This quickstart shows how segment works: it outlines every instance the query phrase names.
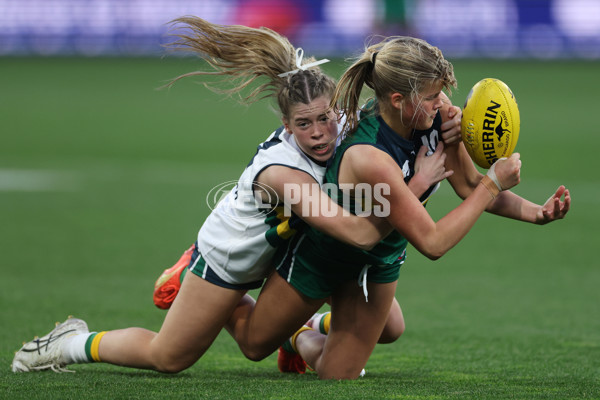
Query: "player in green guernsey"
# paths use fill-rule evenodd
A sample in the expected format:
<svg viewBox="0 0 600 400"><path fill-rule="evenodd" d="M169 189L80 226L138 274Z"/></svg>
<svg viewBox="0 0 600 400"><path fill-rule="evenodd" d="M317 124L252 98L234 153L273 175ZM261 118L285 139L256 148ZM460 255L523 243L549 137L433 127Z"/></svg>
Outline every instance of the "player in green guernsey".
<svg viewBox="0 0 600 400"><path fill-rule="evenodd" d="M484 211L532 223L543 224L563 218L570 208L570 194L562 185L543 206L534 204L506 190L519 183L521 162L519 154L497 161L484 177L477 171L459 139L439 142L440 126L446 121L450 104L442 89L448 90L456 85L452 66L438 49L421 40L408 37L392 37L368 48L340 78L333 101L346 115L351 132L338 149L326 172L324 187L330 184L338 203L350 210L375 213L388 222L395 231L370 250L357 250L310 228L303 236L294 237L286 253L280 257L278 273L307 299L331 297L331 316L328 335L324 336L312 329L312 323L293 334L285 347L299 353L310 366L324 379L354 379L361 374L385 324L390 304L393 300L400 267L404 259L407 241L428 258L438 259L462 239ZM454 172L448 179L456 193L465 201L437 222L433 221L422 204L434 188L419 199L407 189L414 172L415 155L425 147L437 151L442 148L446 156L446 169ZM375 101L368 103L358 119L359 101L362 88L365 84L375 91Z"/></svg>
<svg viewBox="0 0 600 400"><path fill-rule="evenodd" d="M334 288L341 281L349 280L358 275L362 269L368 266L369 279L373 282L388 282L398 279L400 266L405 260L407 241L398 231L393 231L368 252L345 244L315 229L307 229L304 234L295 236L287 246L288 250L284 259L279 261L278 271L295 287L311 298L321 298L329 296L333 289L322 290L323 285L324 271L331 271L329 278ZM400 137L372 110L376 103L372 101L365 106L372 112L364 112L357 130L342 142L328 166L323 185L331 184L337 189L331 196L344 206L344 191L340 188L339 175L339 165L346 151L354 145L369 145L381 150L391 157L402 169L404 179L407 185L415 174L415 156L424 146L431 154L439 146L443 149L440 139L442 121L441 112L437 114L430 129L414 131L410 140ZM352 213L374 212L372 210L355 210L363 207L363 200L351 197L348 206ZM440 185L436 184L427 189L420 197L421 203L425 203ZM312 271L312 274L302 274L298 268L300 264ZM305 280L307 276L319 276L319 281ZM295 274L288 270L293 265L295 269Z"/></svg>

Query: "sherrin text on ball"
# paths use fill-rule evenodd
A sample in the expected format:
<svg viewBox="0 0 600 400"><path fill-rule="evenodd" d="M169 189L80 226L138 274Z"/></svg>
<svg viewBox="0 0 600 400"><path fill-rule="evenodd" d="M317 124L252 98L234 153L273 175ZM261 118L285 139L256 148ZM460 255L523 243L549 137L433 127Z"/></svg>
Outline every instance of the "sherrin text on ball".
<svg viewBox="0 0 600 400"><path fill-rule="evenodd" d="M469 154L475 163L481 167L488 169L499 158L508 157L512 154L518 141L520 126L520 115L516 100L510 88L501 80L490 78L485 78L475 84L468 95L464 106L461 125L462 139Z"/></svg>

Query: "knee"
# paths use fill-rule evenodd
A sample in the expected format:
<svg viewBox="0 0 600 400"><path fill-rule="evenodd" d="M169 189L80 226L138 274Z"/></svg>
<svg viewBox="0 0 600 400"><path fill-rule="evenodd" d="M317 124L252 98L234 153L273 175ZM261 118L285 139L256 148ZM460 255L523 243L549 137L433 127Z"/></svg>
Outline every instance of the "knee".
<svg viewBox="0 0 600 400"><path fill-rule="evenodd" d="M270 353L266 353L261 351L251 350L245 350L247 351L243 351L244 356L248 359L255 362L260 361L266 358Z"/></svg>
<svg viewBox="0 0 600 400"><path fill-rule="evenodd" d="M268 356L273 353L274 349L268 349L263 346L256 344L251 345L247 343L240 343L239 346L240 349L246 358L252 361L260 361L264 359Z"/></svg>
<svg viewBox="0 0 600 400"><path fill-rule="evenodd" d="M159 372L170 374L175 374L180 372L190 367L193 364L184 363L171 359L166 359L164 360L160 360L159 362L155 362L155 370Z"/></svg>
<svg viewBox="0 0 600 400"><path fill-rule="evenodd" d="M191 359L188 357L183 357L175 354L171 352L162 350L153 351L151 357L153 362L153 366L156 371L169 374L175 374L180 372L190 367L195 363L196 359Z"/></svg>
<svg viewBox="0 0 600 400"><path fill-rule="evenodd" d="M398 320L393 323L387 323L377 343L384 344L393 343L401 337L405 330L405 324L403 319Z"/></svg>

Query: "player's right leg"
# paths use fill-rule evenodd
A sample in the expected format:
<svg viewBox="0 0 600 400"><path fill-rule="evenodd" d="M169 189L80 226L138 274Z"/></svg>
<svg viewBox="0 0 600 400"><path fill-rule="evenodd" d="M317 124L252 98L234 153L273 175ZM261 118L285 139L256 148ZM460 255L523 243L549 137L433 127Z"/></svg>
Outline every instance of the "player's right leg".
<svg viewBox="0 0 600 400"><path fill-rule="evenodd" d="M315 331L300 332L295 341L296 348L305 361L315 369L321 379L354 379L359 377L375 345L380 337L388 317L390 308L394 297L396 282L386 283L368 283L369 298L367 303L362 291L353 280L342 284L332 297L331 329L326 337Z"/></svg>
<svg viewBox="0 0 600 400"><path fill-rule="evenodd" d="M405 327L405 323L403 315L402 310L396 298L394 298L387 319L386 323L378 341L379 344L386 344L395 342L404 333Z"/></svg>
<svg viewBox="0 0 600 400"><path fill-rule="evenodd" d="M394 343L404 332L405 324L403 314L397 299L394 298L388 316L387 320L378 342L380 344ZM322 334L327 335L329 331L331 316L331 312L326 312L321 314L315 314L307 324L309 326Z"/></svg>
<svg viewBox="0 0 600 400"><path fill-rule="evenodd" d="M68 364L88 362L104 362L122 366L147 369L173 373L186 369L197 361L210 346L244 295L246 290L236 290L224 288L211 283L193 274L187 274L177 297L166 317L158 334L144 328L131 328L90 334L81 329L77 334L60 341L54 340L39 352L27 352L34 357L24 357L26 351L34 342L27 343L15 356L12 367L15 372L36 370L27 366L39 365L41 360L46 363L55 363L61 367ZM21 367L15 371L15 365Z"/></svg>

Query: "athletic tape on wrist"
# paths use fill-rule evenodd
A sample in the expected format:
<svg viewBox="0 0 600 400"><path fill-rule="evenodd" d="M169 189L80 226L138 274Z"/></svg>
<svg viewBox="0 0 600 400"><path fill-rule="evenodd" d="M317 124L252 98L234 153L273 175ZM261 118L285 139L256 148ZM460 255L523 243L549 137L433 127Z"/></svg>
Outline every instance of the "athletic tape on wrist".
<svg viewBox="0 0 600 400"><path fill-rule="evenodd" d="M495 199L500 192L497 187L495 183L493 183L493 182L489 176L485 175L481 180L480 182L488 191L492 197L492 199Z"/></svg>
<svg viewBox="0 0 600 400"><path fill-rule="evenodd" d="M502 191L503 189L495 173L495 167L497 162L501 160L505 160L506 158L507 157L503 157L496 161L490 168L487 173L487 175L494 183L497 187L499 191Z"/></svg>

